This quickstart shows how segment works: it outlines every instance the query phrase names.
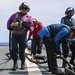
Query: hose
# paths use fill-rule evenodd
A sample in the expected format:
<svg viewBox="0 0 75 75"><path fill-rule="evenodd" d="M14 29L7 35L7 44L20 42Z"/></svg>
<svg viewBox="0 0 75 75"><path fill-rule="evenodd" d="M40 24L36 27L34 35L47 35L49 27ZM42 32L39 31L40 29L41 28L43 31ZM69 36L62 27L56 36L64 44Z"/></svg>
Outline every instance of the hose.
<svg viewBox="0 0 75 75"><path fill-rule="evenodd" d="M31 56L31 54L26 53L26 57L29 61L34 63L37 64L42 64L47 63L47 60L41 61L39 60L41 59L35 59L33 60L27 56Z"/></svg>
<svg viewBox="0 0 75 75"><path fill-rule="evenodd" d="M10 31L9 34L9 53L5 54L8 56L10 52L10 56L9 59L11 59L11 57L12 45L11 46L12 42L12 31Z"/></svg>
<svg viewBox="0 0 75 75"><path fill-rule="evenodd" d="M47 63L47 59L45 57L46 60L39 62L41 61L37 61L37 59L33 60L30 58L28 57L32 55L30 53L26 53L26 58L31 62L37 64L42 64ZM6 56L9 58L8 61L11 59L11 54L12 48L11 50L12 47L11 46L12 40L11 42L12 37L11 39L12 35L12 32L10 30L9 35L9 53L6 53ZM60 55L61 56L57 56L57 59L59 59L59 58L66 62L67 65L68 63L69 68L73 71L74 71L70 64L64 57ZM10 56L9 57L9 55L10 55ZM39 60L39 59L38 58L38 60Z"/></svg>
<svg viewBox="0 0 75 75"><path fill-rule="evenodd" d="M74 71L73 67L72 67L68 61L62 56L61 55L56 57L58 58L56 59L60 59L59 58L63 60L64 62L65 60L65 62L69 67L70 70Z"/></svg>
<svg viewBox="0 0 75 75"><path fill-rule="evenodd" d="M11 49L12 51L11 46L11 42L12 44L11 40L12 32L10 30L9 35L9 53L4 54L9 58L7 61L6 61L2 63L0 63L0 65L4 64L10 61L11 59Z"/></svg>

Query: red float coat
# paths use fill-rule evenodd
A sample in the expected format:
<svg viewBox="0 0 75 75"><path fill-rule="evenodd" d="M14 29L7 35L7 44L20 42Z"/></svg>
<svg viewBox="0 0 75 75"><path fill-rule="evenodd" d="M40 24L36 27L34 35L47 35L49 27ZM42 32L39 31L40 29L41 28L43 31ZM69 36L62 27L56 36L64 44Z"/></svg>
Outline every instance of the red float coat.
<svg viewBox="0 0 75 75"><path fill-rule="evenodd" d="M32 37L38 39L36 38L40 38L39 37L37 33L43 26L41 22L37 21L36 24L35 26L34 24L34 31L33 31L29 33L29 37L31 37L32 34Z"/></svg>

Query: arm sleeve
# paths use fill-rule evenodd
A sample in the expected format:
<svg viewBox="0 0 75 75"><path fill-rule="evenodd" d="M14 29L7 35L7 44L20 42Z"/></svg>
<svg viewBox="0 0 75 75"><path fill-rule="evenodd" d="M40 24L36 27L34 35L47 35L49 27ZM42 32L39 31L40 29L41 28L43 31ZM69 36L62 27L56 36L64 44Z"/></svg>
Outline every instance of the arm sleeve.
<svg viewBox="0 0 75 75"><path fill-rule="evenodd" d="M61 38L64 38L68 33L69 35L69 32L67 28L63 27L61 29L54 38L55 43L57 48L58 48L59 41L63 39Z"/></svg>
<svg viewBox="0 0 75 75"><path fill-rule="evenodd" d="M43 28L43 24L41 22L37 22L37 24L38 24L40 29Z"/></svg>
<svg viewBox="0 0 75 75"><path fill-rule="evenodd" d="M61 22L61 24L65 24L65 21L62 17Z"/></svg>
<svg viewBox="0 0 75 75"><path fill-rule="evenodd" d="M7 24L7 29L11 31L12 30L14 29L10 26L12 22L12 16L8 19Z"/></svg>
<svg viewBox="0 0 75 75"><path fill-rule="evenodd" d="M28 21L30 24L30 29L29 29L31 32L34 31L34 26L31 15L28 20Z"/></svg>

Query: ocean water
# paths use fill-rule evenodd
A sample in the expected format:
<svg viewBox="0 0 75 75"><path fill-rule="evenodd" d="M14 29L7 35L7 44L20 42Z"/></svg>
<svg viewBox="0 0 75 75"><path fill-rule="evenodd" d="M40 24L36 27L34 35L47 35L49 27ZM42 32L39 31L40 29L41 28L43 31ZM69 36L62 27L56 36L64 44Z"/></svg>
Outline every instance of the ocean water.
<svg viewBox="0 0 75 75"><path fill-rule="evenodd" d="M9 42L0 42L0 46L9 46ZM28 43L27 41L28 46L32 45L31 44L30 40Z"/></svg>
<svg viewBox="0 0 75 75"><path fill-rule="evenodd" d="M7 42L0 42L0 46L8 46L10 44Z"/></svg>
<svg viewBox="0 0 75 75"><path fill-rule="evenodd" d="M9 46L9 42L0 42L0 46ZM31 41L28 41L27 43L30 48L31 45ZM62 50L62 45L60 43L60 50ZM44 43L42 48L45 49Z"/></svg>

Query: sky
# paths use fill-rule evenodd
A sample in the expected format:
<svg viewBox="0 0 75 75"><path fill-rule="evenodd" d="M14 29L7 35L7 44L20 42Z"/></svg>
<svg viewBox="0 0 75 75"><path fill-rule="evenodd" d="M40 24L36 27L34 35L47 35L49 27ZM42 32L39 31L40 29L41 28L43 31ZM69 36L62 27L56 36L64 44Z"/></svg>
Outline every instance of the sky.
<svg viewBox="0 0 75 75"><path fill-rule="evenodd" d="M75 0L1 0L0 5L0 42L8 42L9 40L9 31L7 29L7 22L10 16L14 13L18 11L19 11L19 7L22 2L27 2L28 3L30 8L30 12L28 12L28 14L35 18L39 21L42 22L43 25L46 26L52 24L60 23L61 18L64 16L65 16L65 11L67 7L73 7L75 10ZM75 15L72 17L75 18Z"/></svg>

